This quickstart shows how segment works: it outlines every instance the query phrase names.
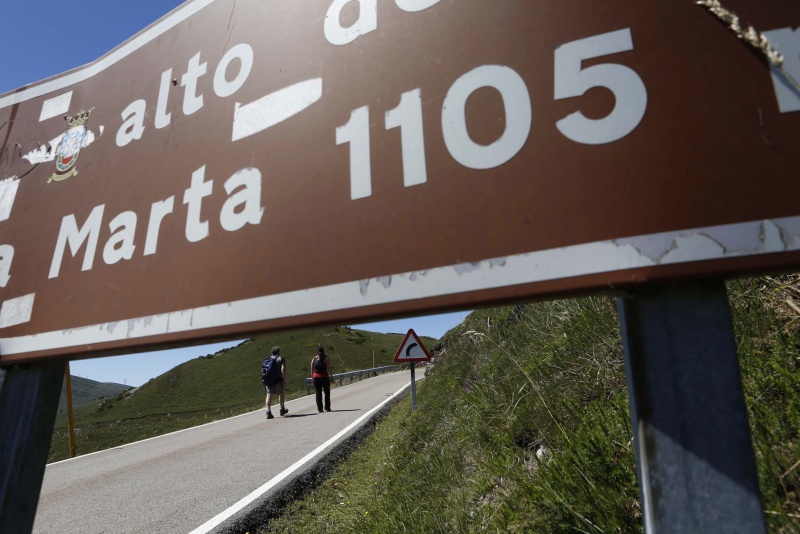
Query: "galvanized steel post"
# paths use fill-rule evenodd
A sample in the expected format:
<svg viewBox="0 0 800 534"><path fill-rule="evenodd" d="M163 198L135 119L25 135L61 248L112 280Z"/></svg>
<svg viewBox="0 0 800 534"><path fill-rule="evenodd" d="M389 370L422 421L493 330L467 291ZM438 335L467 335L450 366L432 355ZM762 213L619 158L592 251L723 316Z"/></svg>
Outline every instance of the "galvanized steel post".
<svg viewBox="0 0 800 534"><path fill-rule="evenodd" d="M412 403L412 411L416 411L416 395L415 372L415 362L410 362L411 381Z"/></svg>
<svg viewBox="0 0 800 534"><path fill-rule="evenodd" d="M23 364L7 368L4 384L0 396L0 459L0 532L16 533L32 531L40 493L66 366L66 360L48 360L40 362Z"/></svg>
<svg viewBox="0 0 800 534"><path fill-rule="evenodd" d="M639 479L646 533L727 533L757 534L766 532L754 455L750 435L733 330L724 280L709 281L645 287L618 301Z"/></svg>

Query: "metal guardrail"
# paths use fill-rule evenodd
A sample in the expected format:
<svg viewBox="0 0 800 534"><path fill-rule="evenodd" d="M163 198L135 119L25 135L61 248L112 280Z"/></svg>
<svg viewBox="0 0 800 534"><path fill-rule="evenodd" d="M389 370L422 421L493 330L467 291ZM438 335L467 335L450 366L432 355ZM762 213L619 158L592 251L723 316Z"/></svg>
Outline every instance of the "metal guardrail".
<svg viewBox="0 0 800 534"><path fill-rule="evenodd" d="M399 365L391 365L382 367L356 371L347 372L338 374L331 375L331 383L338 381L339 386L343 385L344 379L349 379L349 383L352 383L356 377L359 381L365 377L374 376L384 372L394 371L398 369ZM313 378L305 378L305 384L307 391L307 395L310 395L311 389L313 386Z"/></svg>

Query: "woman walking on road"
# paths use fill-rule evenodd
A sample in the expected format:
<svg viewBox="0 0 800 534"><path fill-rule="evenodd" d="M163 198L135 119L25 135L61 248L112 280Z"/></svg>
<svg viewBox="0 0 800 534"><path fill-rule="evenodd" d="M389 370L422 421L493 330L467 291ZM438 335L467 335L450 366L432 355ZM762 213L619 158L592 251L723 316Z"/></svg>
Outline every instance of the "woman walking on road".
<svg viewBox="0 0 800 534"><path fill-rule="evenodd" d="M324 410L331 413L330 388L330 378L331 374L330 367L330 361L325 353L324 348L320 346L317 350L317 353L311 361L311 373L316 395L316 402L319 414L323 412L323 403L322 394L324 389Z"/></svg>

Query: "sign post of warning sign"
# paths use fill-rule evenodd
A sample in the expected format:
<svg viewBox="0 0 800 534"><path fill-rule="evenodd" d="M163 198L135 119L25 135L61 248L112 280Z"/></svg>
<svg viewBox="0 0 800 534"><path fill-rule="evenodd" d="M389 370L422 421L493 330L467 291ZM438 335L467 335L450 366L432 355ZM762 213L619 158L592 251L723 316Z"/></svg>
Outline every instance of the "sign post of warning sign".
<svg viewBox="0 0 800 534"><path fill-rule="evenodd" d="M394 361L399 363L410 362L412 398L412 411L416 409L415 363L418 361L430 361L431 357L424 345L413 329L409 329L394 357Z"/></svg>

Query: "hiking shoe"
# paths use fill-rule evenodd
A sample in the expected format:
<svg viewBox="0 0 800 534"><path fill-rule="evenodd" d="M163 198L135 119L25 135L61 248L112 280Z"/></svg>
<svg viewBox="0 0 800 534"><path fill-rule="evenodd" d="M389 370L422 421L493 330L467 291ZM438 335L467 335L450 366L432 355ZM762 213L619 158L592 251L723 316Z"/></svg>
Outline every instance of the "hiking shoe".
<svg viewBox="0 0 800 534"><path fill-rule="evenodd" d="M267 411L266 414L266 419L274 419L274 415L269 411Z"/></svg>
<svg viewBox="0 0 800 534"><path fill-rule="evenodd" d="M287 409L280 409L280 415L283 416L287 414L289 410Z"/></svg>

